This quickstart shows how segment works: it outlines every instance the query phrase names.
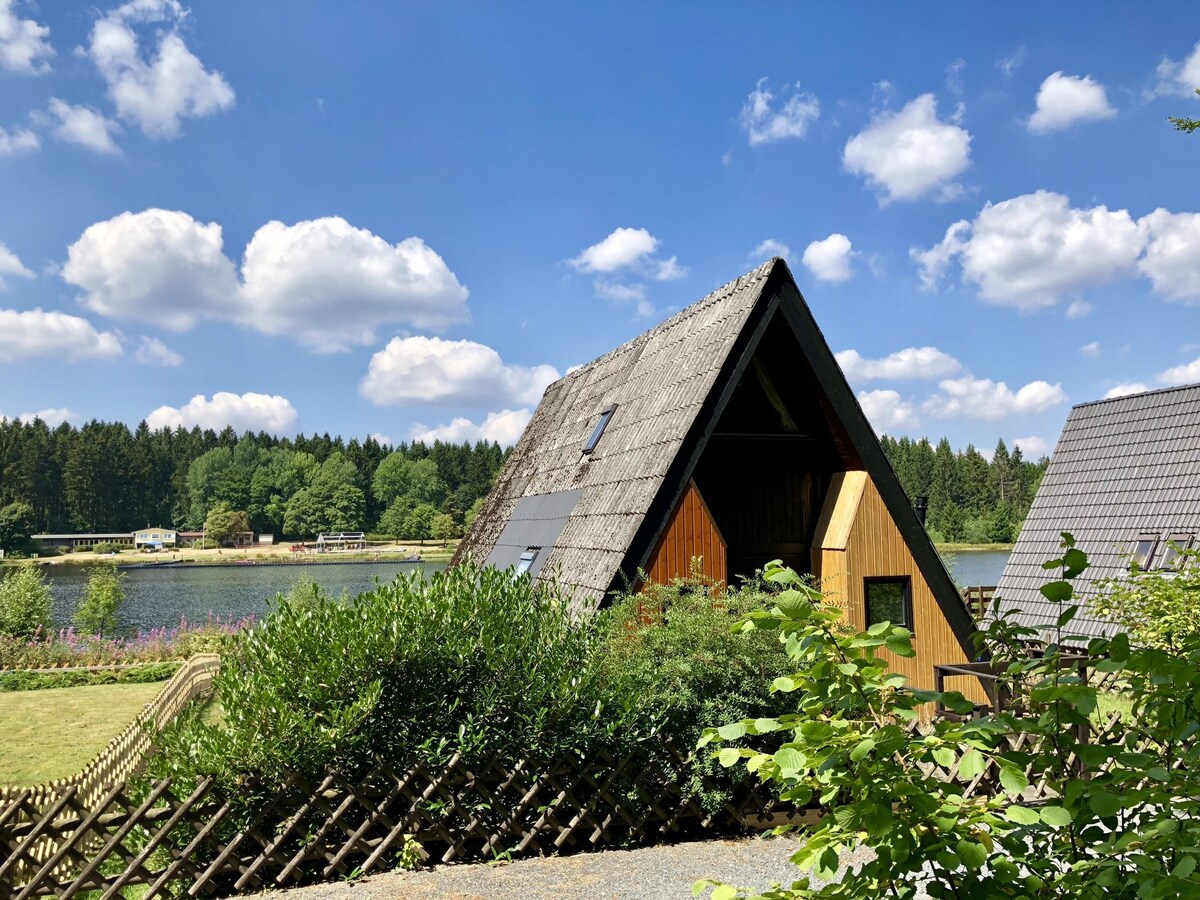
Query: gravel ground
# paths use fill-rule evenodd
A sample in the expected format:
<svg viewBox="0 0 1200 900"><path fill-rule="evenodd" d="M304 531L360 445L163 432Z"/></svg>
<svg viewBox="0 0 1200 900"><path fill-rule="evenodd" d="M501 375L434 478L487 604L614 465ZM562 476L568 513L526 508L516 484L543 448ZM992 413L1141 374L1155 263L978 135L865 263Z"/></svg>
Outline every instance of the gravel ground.
<svg viewBox="0 0 1200 900"><path fill-rule="evenodd" d="M704 876L747 887L766 888L773 882L790 883L799 871L788 860L798 845L794 838L782 837L697 842L624 851L618 850L561 857L528 859L509 863L448 865L421 872L380 874L351 883L335 883L261 894L263 900L429 900L678 900L691 897L691 885Z"/></svg>

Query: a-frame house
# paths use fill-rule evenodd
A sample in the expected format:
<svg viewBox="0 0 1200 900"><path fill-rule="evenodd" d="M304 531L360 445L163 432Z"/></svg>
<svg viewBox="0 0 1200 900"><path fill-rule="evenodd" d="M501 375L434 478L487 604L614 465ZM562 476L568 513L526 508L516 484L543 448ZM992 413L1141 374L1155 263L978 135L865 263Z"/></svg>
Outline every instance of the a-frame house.
<svg viewBox="0 0 1200 900"><path fill-rule="evenodd" d="M457 554L544 577L552 573L578 603L595 603L637 581L640 572L659 583L687 574L692 557L700 557L705 575L731 583L775 558L820 578L828 596L845 607L849 623L861 628L876 620L904 621L914 632L917 657L895 663L915 684L932 687L932 665L961 663L972 658L972 622L784 262L776 258L705 297L649 331L550 385Z"/></svg>

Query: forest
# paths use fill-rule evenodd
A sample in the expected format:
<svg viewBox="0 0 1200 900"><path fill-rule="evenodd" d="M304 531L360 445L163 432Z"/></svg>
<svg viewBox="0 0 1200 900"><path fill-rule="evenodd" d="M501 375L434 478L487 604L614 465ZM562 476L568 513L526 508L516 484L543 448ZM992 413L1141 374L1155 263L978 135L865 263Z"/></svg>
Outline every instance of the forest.
<svg viewBox="0 0 1200 900"><path fill-rule="evenodd" d="M124 423L92 421L79 428L65 422L52 430L40 418L27 422L0 418L0 549L19 549L29 533L126 532L149 525L200 531L210 522L221 527L304 538L324 531L365 531L416 539L452 537L461 532L487 492L507 453L496 443L382 445L373 439L345 441L329 434L280 438L264 433L183 429L150 430L143 421L132 433Z"/></svg>
<svg viewBox="0 0 1200 900"><path fill-rule="evenodd" d="M1025 460L1019 446L1009 450L1003 439L998 442L990 461L972 445L956 453L944 437L934 447L928 439L893 438L885 436L880 440L885 453L909 498L926 497L928 502L926 525L935 542L988 543L1013 543L1020 530L1049 462L1048 456L1033 463Z"/></svg>

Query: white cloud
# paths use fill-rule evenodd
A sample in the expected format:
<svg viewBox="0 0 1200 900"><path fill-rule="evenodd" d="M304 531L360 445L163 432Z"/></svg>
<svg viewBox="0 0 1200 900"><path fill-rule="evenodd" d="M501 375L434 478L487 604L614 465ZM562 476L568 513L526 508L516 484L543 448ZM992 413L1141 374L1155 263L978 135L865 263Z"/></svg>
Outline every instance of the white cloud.
<svg viewBox="0 0 1200 900"><path fill-rule="evenodd" d="M111 134L120 130L119 125L94 109L80 105L71 105L58 98L51 98L49 105L49 115L39 114L38 118L51 126L53 135L60 140L80 145L99 153L115 154L120 152Z"/></svg>
<svg viewBox="0 0 1200 900"><path fill-rule="evenodd" d="M1104 399L1111 399L1144 392L1151 389L1143 383L1137 382L1132 383L1120 383L1109 389L1104 395Z"/></svg>
<svg viewBox="0 0 1200 900"><path fill-rule="evenodd" d="M581 272L592 274L610 274L624 269L655 280L673 280L687 276L687 269L678 264L677 258L673 256L666 260L656 259L652 255L662 242L643 228L618 227L602 241L590 246L568 263Z"/></svg>
<svg viewBox="0 0 1200 900"><path fill-rule="evenodd" d="M1150 279L1156 291L1169 299L1189 301L1200 300L1200 214L1192 213L1173 214L1161 208L1138 220L1148 238L1145 255L1138 263L1139 270Z"/></svg>
<svg viewBox="0 0 1200 900"><path fill-rule="evenodd" d="M17 0L0 0L0 68L20 74L35 75L49 73L50 66L47 60L54 56L55 52L47 39L50 29L34 20L19 18L15 10Z"/></svg>
<svg viewBox="0 0 1200 900"><path fill-rule="evenodd" d="M1157 380L1160 384L1171 386L1185 384L1200 383L1200 357L1189 363L1169 368L1158 375Z"/></svg>
<svg viewBox="0 0 1200 900"><path fill-rule="evenodd" d="M185 44L177 30L187 13L177 0L132 0L112 10L93 26L87 53L108 85L108 93L120 118L137 124L146 135L156 138L171 138L179 135L181 119L204 117L232 107L235 101L234 91L219 72L210 72ZM157 46L144 53L135 26L147 26L165 22L166 28L156 29Z"/></svg>
<svg viewBox="0 0 1200 900"><path fill-rule="evenodd" d="M820 116L820 105L817 96L800 90L799 83L785 88L786 98L780 96L781 105L775 106L776 95L764 86L767 79L763 78L758 81L754 90L749 94L740 114L740 123L747 132L750 145L754 146L786 139L799 139L804 137L810 124Z"/></svg>
<svg viewBox="0 0 1200 900"><path fill-rule="evenodd" d="M880 193L881 206L896 200L913 200L937 190L941 200L961 194L962 187L953 180L970 165L970 133L958 125L940 121L937 117L936 100L933 94L923 94L896 112L885 112L875 115L868 127L849 140L843 151L843 165L847 172L861 176Z"/></svg>
<svg viewBox="0 0 1200 900"><path fill-rule="evenodd" d="M948 64L945 70L947 90L957 95L961 95L963 91L963 80L962 75L968 65L965 60L960 57Z"/></svg>
<svg viewBox="0 0 1200 900"><path fill-rule="evenodd" d="M1195 89L1200 86L1200 42L1197 42L1188 56L1182 62L1164 58L1157 68L1159 82L1154 93L1158 95L1173 95L1195 99Z"/></svg>
<svg viewBox="0 0 1200 900"><path fill-rule="evenodd" d="M139 340L139 344L135 352L135 359L139 364L151 366L173 367L181 365L184 360L183 356L167 347L163 342L155 338L143 335Z"/></svg>
<svg viewBox="0 0 1200 900"><path fill-rule="evenodd" d="M1078 122L1113 118L1117 111L1109 104L1104 86L1089 76L1070 76L1058 71L1045 78L1036 96L1036 111L1030 117L1027 123L1029 130L1036 133L1048 133L1063 130Z"/></svg>
<svg viewBox="0 0 1200 900"><path fill-rule="evenodd" d="M8 249L4 243L0 241L0 290L7 287L5 280L6 276L14 276L31 279L35 277L34 273L25 267L15 253Z"/></svg>
<svg viewBox="0 0 1200 900"><path fill-rule="evenodd" d="M68 250L68 260L62 270L63 279L83 290L81 300L86 307L108 317L152 321L171 330L187 330L201 316L228 316L237 312L239 287L234 266L222 252L222 227L216 223L201 224L185 213L151 208L141 213L123 213L109 220L91 225Z"/></svg>
<svg viewBox="0 0 1200 900"><path fill-rule="evenodd" d="M995 65L1003 74L1005 78L1011 78L1014 71L1022 66L1026 60L1028 55L1027 47L1022 45L1007 57L996 60Z"/></svg>
<svg viewBox="0 0 1200 900"><path fill-rule="evenodd" d="M549 365L529 367L505 364L495 349L475 342L415 336L394 339L372 356L367 373L360 385L361 394L377 405L393 405L408 402L427 403L450 402L482 408L504 406L536 405L547 385L558 379L559 373Z"/></svg>
<svg viewBox="0 0 1200 900"><path fill-rule="evenodd" d="M761 242L749 255L753 261L763 261L771 258L778 257L788 260L791 255L791 248L784 243L775 239L769 238Z"/></svg>
<svg viewBox="0 0 1200 900"><path fill-rule="evenodd" d="M1013 438L1012 442L1015 447L1019 447L1026 460L1035 461L1049 454L1051 448L1045 439L1035 436Z"/></svg>
<svg viewBox="0 0 1200 900"><path fill-rule="evenodd" d="M381 433L376 432L369 435L369 437L382 446L394 446L394 443L390 437Z"/></svg>
<svg viewBox="0 0 1200 900"><path fill-rule="evenodd" d="M1067 318L1073 320L1083 318L1092 312L1093 308L1092 304L1082 300L1076 299L1071 302L1067 308L1066 312Z"/></svg>
<svg viewBox="0 0 1200 900"><path fill-rule="evenodd" d="M497 442L503 447L515 445L533 415L529 408L488 413L483 422L475 423L464 417L455 418L448 424L430 428L421 424L414 425L411 436L412 440L428 443L439 440L446 443L460 444L464 442L474 443L478 441Z"/></svg>
<svg viewBox="0 0 1200 900"><path fill-rule="evenodd" d="M57 312L46 312L40 309L25 311L0 309L0 363L37 357L65 358L71 360L90 358L111 358L121 355L122 349L118 336L111 332L99 332L86 319Z"/></svg>
<svg viewBox="0 0 1200 900"><path fill-rule="evenodd" d="M804 251L802 262L818 280L833 283L845 282L853 278L852 258L855 254L850 240L843 234L835 233L822 240L811 242Z"/></svg>
<svg viewBox="0 0 1200 900"><path fill-rule="evenodd" d="M638 302L645 301L647 289L645 285L640 283L628 284L616 281L597 278L594 283L597 295L605 299L621 302Z"/></svg>
<svg viewBox="0 0 1200 900"><path fill-rule="evenodd" d="M864 413L876 432L881 434L893 430L902 430L917 427L919 421L912 404L902 398L896 391L890 390L859 391L857 398Z"/></svg>
<svg viewBox="0 0 1200 900"><path fill-rule="evenodd" d="M48 408L35 412L27 412L19 414L17 418L26 423L30 423L36 418L41 419L48 427L53 428L77 418L77 414L67 408Z"/></svg>
<svg viewBox="0 0 1200 900"><path fill-rule="evenodd" d="M237 431L264 431L277 434L292 429L297 421L297 412L289 401L281 396L248 392L242 395L217 391L209 401L204 395L196 395L183 407L177 408L166 406L159 407L146 417L147 424L152 430L181 427L187 429L197 426L219 432L229 425Z"/></svg>
<svg viewBox="0 0 1200 900"><path fill-rule="evenodd" d="M1102 349L1100 342L1094 341L1080 347L1079 352L1082 356L1093 359L1101 357Z"/></svg>
<svg viewBox="0 0 1200 900"><path fill-rule="evenodd" d="M40 147L40 140L35 132L19 127L9 131L0 126L0 156L13 155L21 152L35 150Z"/></svg>
<svg viewBox="0 0 1200 900"><path fill-rule="evenodd" d="M929 398L923 405L923 411L940 418L959 416L992 420L1020 414L1036 414L1066 401L1067 397L1060 385L1038 380L1025 385L1014 393L1005 383L966 375L956 379L946 379L939 383L940 393Z"/></svg>
<svg viewBox="0 0 1200 900"><path fill-rule="evenodd" d="M246 249L242 270L245 302L236 316L247 325L269 334L289 336L321 352L374 343L376 328L400 324L436 330L468 320L466 304L468 293L440 256L416 236L393 245L367 230L354 227L341 217L328 217L289 225L274 220L258 229Z"/></svg>
<svg viewBox="0 0 1200 900"><path fill-rule="evenodd" d="M842 351L836 354L836 358L847 378L852 381L863 381L877 379L891 379L896 380L937 378L959 372L962 367L958 360L934 347L905 348L880 359L866 359L853 349Z"/></svg>
<svg viewBox="0 0 1200 900"><path fill-rule="evenodd" d="M994 204L985 205L973 222L960 221L950 225L942 242L927 250L911 249L910 255L920 267L922 280L928 288L936 284L953 258L960 263L964 280L978 285L982 299L1028 311L1053 304L1061 295L1104 283L1131 268L1145 244L1143 234L1126 210L1111 211L1102 205L1087 209L1071 208L1067 196L1041 190Z"/></svg>

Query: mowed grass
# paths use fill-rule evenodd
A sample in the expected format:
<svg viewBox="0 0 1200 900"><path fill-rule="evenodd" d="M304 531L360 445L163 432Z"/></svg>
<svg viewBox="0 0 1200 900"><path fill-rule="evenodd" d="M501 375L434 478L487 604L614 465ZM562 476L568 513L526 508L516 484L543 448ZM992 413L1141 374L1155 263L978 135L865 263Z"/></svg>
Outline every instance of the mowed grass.
<svg viewBox="0 0 1200 900"><path fill-rule="evenodd" d="M107 743L132 721L145 705L162 689L164 682L142 684L118 684L0 693L0 783L28 786L71 775L79 770L105 747Z"/></svg>

